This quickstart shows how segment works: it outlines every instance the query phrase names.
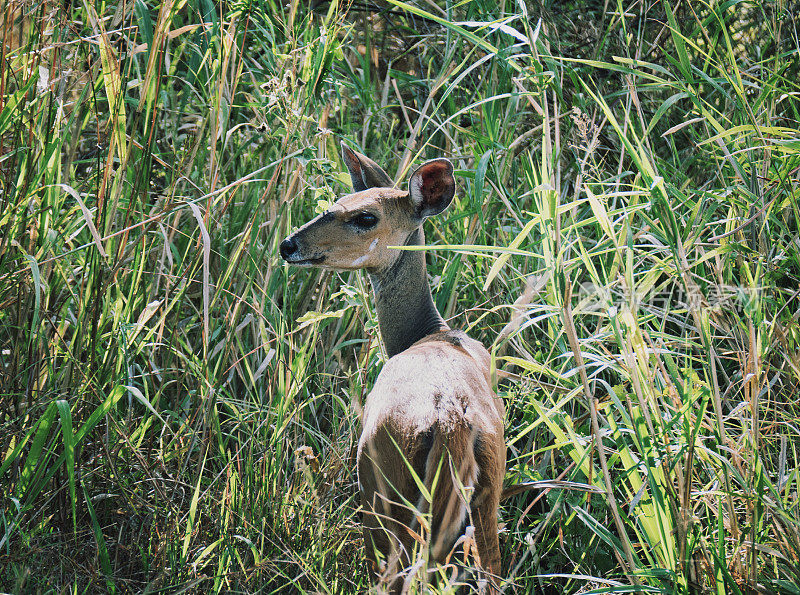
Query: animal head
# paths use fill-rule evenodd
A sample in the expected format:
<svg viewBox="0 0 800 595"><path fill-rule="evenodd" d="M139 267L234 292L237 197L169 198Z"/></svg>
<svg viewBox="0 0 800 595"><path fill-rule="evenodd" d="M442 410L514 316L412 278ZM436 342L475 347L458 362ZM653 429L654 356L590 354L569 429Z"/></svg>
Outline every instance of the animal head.
<svg viewBox="0 0 800 595"><path fill-rule="evenodd" d="M388 247L405 245L412 233L419 229L425 218L442 212L452 201L455 189L452 164L446 159L434 159L423 164L412 173L407 191L396 189L387 173L369 158L343 145L343 157L350 173L354 193L342 197L325 212L310 221L282 241L280 247L281 256L289 263L300 266L312 266L343 270L367 269L382 270L392 265L399 257L400 251Z"/></svg>

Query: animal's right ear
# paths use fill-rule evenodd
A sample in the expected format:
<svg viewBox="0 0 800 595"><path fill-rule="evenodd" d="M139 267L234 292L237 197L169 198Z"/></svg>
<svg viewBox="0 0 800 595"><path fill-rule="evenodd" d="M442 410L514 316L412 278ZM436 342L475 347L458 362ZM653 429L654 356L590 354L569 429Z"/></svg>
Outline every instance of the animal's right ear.
<svg viewBox="0 0 800 595"><path fill-rule="evenodd" d="M421 165L412 175L409 182L410 199L415 208L418 217L423 218L438 214L448 207L454 197L455 187L455 180L453 175L454 167L447 159L439 158L427 162Z"/></svg>
<svg viewBox="0 0 800 595"><path fill-rule="evenodd" d="M343 159L349 171L351 178L353 190L357 192L372 188L390 188L395 185L387 173L373 161L364 155L352 150L343 142L341 143Z"/></svg>

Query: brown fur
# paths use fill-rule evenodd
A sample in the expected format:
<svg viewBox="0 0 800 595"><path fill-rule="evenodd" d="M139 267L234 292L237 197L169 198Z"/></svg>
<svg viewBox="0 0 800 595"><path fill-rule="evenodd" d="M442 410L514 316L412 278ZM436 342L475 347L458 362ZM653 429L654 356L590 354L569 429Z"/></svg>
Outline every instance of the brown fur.
<svg viewBox="0 0 800 595"><path fill-rule="evenodd" d="M389 246L410 246L423 244L422 221L446 209L456 189L452 165L442 158L422 165L411 177L408 193L387 186L391 179L371 160L346 148L343 154L357 192L342 198L326 212L299 229L281 244L281 253L289 263L345 270L363 268L369 272L375 294L380 329L389 357L364 404L357 465L362 501L366 553L380 590L402 593L414 574L433 562L444 564L458 562L478 567L480 581L497 593L501 571L497 517L505 465L505 444L503 434L504 404L492 389L489 354L483 346L460 331L450 330L434 306L427 281L424 252L395 250ZM364 213L369 214L368 225L355 224ZM429 503L423 492L433 494Z"/></svg>
<svg viewBox="0 0 800 595"><path fill-rule="evenodd" d="M479 361L474 358L471 350L487 363L489 355L479 343L456 331L448 331L423 340L389 360L381 372L366 402L363 414L363 432L359 443L358 466L368 555L377 574L398 593L403 579L396 576L412 564L411 554L415 548L413 530L420 531L408 504L417 507L420 514L430 513L430 533L427 537L433 561L445 564L464 524L474 525L479 566L490 575L500 576L500 563L496 516L505 465L505 450L502 421L504 412L502 402L492 391ZM408 464L417 458L422 436L432 430L434 437L420 478L429 491L438 472L431 507L422 499ZM460 485L473 490L470 501L471 519L460 511L466 508ZM382 568L371 549L371 543L389 559ZM457 333L470 350L455 345L447 335ZM420 370L437 370L436 374L424 373Z"/></svg>

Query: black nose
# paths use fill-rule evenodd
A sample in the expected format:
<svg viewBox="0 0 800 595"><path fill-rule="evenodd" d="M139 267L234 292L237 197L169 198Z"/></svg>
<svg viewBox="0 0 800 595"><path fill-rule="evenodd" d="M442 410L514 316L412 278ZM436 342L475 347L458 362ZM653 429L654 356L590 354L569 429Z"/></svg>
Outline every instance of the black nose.
<svg viewBox="0 0 800 595"><path fill-rule="evenodd" d="M297 244L293 237L288 237L282 241L280 245L280 253L282 257L286 260L293 254L298 250Z"/></svg>

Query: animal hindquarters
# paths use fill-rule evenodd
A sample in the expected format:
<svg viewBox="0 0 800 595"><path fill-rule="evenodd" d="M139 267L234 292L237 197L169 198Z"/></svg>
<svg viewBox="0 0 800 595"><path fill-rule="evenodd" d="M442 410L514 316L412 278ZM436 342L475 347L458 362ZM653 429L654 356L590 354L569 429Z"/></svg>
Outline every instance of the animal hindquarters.
<svg viewBox="0 0 800 595"><path fill-rule="evenodd" d="M497 453L486 447L494 442L482 439L479 431L462 419L443 428L439 422L411 436L392 432L384 425L359 445L359 481L362 495L365 545L372 568L381 583L388 586L392 592L400 592L410 569L424 567L433 562L477 565L490 579L500 573L500 559L496 516L506 452ZM463 538L467 525L474 525L474 537ZM428 499L417 486L422 483L429 495Z"/></svg>
<svg viewBox="0 0 800 595"><path fill-rule="evenodd" d="M431 503L426 502L424 498L420 498L418 507L419 511L430 510L430 542L432 559L441 563L446 562L455 542L463 533L468 520L469 500L475 489L479 473L475 459L473 446L476 438L476 433L464 420L460 420L455 426L446 432L437 427L424 467L424 484L430 495Z"/></svg>
<svg viewBox="0 0 800 595"><path fill-rule="evenodd" d="M368 435L365 431L361 438L358 453L358 481L361 493L364 541L368 564L379 586L388 586L391 592L400 593L404 578L414 556L416 541L412 532L416 513L415 507L419 494L410 469L414 468L412 456L409 464L402 453L409 452L401 433L391 432L384 425Z"/></svg>
<svg viewBox="0 0 800 595"><path fill-rule="evenodd" d="M432 493L431 520L431 536L432 558L439 563L453 562L459 559L479 570L480 583L488 586L491 593L498 592L497 586L501 571L497 515L505 465L505 448L496 448L498 441L487 439L494 428L478 428L462 420L449 433L439 433L429 455L425 484ZM465 530L471 525L474 529L465 535Z"/></svg>

